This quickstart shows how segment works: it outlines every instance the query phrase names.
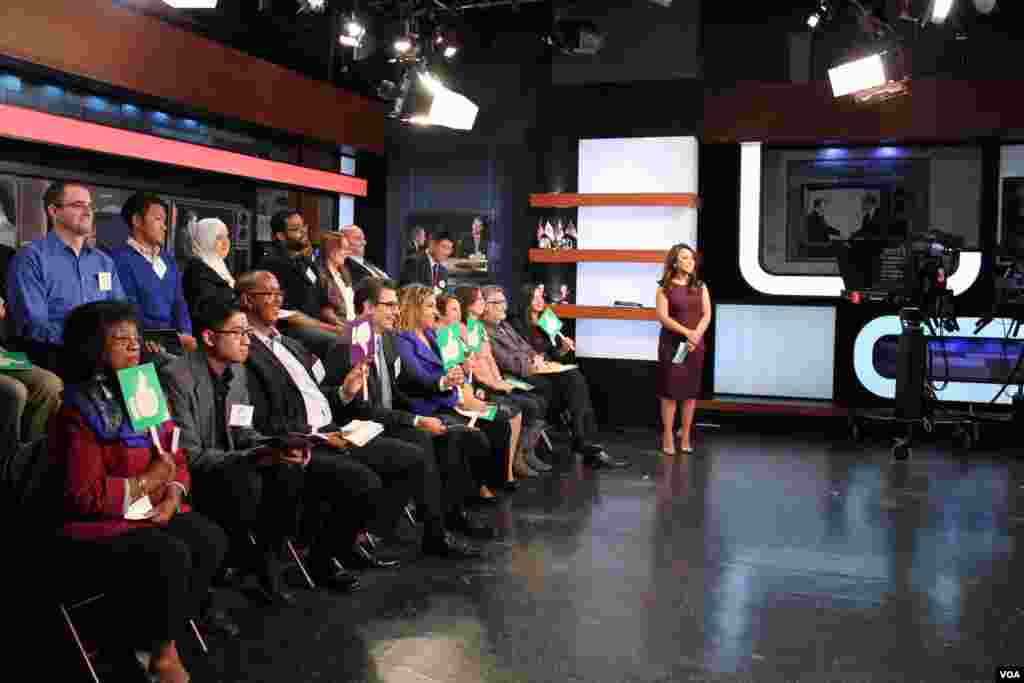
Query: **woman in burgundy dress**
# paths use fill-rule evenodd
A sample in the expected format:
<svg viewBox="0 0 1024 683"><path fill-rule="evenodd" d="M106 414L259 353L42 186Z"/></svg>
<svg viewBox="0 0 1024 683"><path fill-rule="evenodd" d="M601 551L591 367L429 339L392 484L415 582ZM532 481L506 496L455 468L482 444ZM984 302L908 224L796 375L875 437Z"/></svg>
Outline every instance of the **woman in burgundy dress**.
<svg viewBox="0 0 1024 683"><path fill-rule="evenodd" d="M696 403L701 391L705 347L703 336L711 320L711 303L708 288L698 277L695 250L686 244L676 244L668 253L656 297L656 312L662 327L659 338L658 354L657 393L660 399L662 426L662 452L667 455L675 455L675 444L673 433L677 402L682 402L682 425L677 434L684 453L692 453L690 435Z"/></svg>

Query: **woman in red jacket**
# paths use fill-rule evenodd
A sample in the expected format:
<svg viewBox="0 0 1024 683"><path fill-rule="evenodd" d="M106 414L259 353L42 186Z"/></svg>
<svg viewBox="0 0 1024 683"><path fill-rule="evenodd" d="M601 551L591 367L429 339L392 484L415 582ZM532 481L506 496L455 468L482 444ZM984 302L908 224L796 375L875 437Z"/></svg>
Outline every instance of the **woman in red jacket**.
<svg viewBox="0 0 1024 683"><path fill-rule="evenodd" d="M170 454L173 425L169 420L158 428L160 446L155 446L149 433L133 430L117 379L116 371L139 365L141 340L133 305L120 301L99 301L75 308L65 321L63 371L65 382L64 404L51 425L50 454L64 476L59 534L67 541L69 566L80 568L77 573L88 575L88 590L104 591L113 601L113 622L122 625L117 640L130 646L149 674L164 683L181 683L190 680L176 650L176 641L190 618L195 618L227 548L227 538L220 528L182 503L190 488L190 479L182 450ZM136 519L138 507L146 507L144 498L148 498L153 510L145 519Z"/></svg>

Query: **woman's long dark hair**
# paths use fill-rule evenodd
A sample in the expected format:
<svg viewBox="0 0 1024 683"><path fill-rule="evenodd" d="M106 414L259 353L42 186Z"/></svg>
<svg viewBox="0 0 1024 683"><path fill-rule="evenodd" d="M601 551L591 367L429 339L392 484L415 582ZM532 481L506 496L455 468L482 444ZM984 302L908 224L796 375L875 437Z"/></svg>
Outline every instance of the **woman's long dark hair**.
<svg viewBox="0 0 1024 683"><path fill-rule="evenodd" d="M522 298L520 312L522 324L527 327L533 324L532 317L532 299L535 291L542 283L527 283L522 285L520 290Z"/></svg>
<svg viewBox="0 0 1024 683"><path fill-rule="evenodd" d="M60 362L62 378L66 384L74 384L90 380L104 372L104 356L107 333L115 325L122 322L133 322L138 329L138 316L136 307L130 301L106 300L84 304L73 309L65 320L63 336L63 349Z"/></svg>
<svg viewBox="0 0 1024 683"><path fill-rule="evenodd" d="M692 275L688 276L686 286L690 289L700 289L704 284L699 277L699 263L697 251L686 243L680 243L673 246L669 251L665 259L663 273L658 283L661 288L666 291L675 286L679 286L672 282L677 273L677 264L679 253L684 249L690 251L694 259L694 270Z"/></svg>
<svg viewBox="0 0 1024 683"><path fill-rule="evenodd" d="M469 313L468 309L478 298L483 296L481 287L473 285L461 285L455 289L455 297L460 301L462 321L468 323Z"/></svg>

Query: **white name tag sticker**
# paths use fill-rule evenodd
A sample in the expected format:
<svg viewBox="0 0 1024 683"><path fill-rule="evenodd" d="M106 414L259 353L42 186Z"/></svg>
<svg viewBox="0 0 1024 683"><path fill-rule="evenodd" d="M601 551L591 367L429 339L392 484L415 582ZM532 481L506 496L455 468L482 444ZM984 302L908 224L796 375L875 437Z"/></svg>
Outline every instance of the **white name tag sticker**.
<svg viewBox="0 0 1024 683"><path fill-rule="evenodd" d="M253 405L233 404L230 409L229 424L230 427L238 427L247 428L252 426L252 422L254 410Z"/></svg>
<svg viewBox="0 0 1024 683"><path fill-rule="evenodd" d="M316 360L312 367L312 372L315 379L318 384L322 382L326 375L326 372L321 360L317 359Z"/></svg>
<svg viewBox="0 0 1024 683"><path fill-rule="evenodd" d="M306 272L306 276L310 281L313 285L317 282L317 277L314 271L309 267L307 267Z"/></svg>
<svg viewBox="0 0 1024 683"><path fill-rule="evenodd" d="M158 278L163 279L168 269L162 258L158 256L153 263L153 268Z"/></svg>
<svg viewBox="0 0 1024 683"><path fill-rule="evenodd" d="M394 364L394 378L396 378L400 375L401 371L401 357L396 357Z"/></svg>
<svg viewBox="0 0 1024 683"><path fill-rule="evenodd" d="M98 272L98 284L100 291L107 292L112 290L112 276L111 272Z"/></svg>

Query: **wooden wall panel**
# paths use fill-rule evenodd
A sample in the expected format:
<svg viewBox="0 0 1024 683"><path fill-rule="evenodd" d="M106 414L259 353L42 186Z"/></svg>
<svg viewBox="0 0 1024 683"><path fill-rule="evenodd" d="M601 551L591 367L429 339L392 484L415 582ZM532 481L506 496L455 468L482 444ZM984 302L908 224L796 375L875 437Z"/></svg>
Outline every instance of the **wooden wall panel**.
<svg viewBox="0 0 1024 683"><path fill-rule="evenodd" d="M249 56L130 9L115 6L108 0L4 0L0 28L0 54L24 61L185 105L189 107L312 138L379 152L384 150L385 105L307 78L282 67Z"/></svg>

